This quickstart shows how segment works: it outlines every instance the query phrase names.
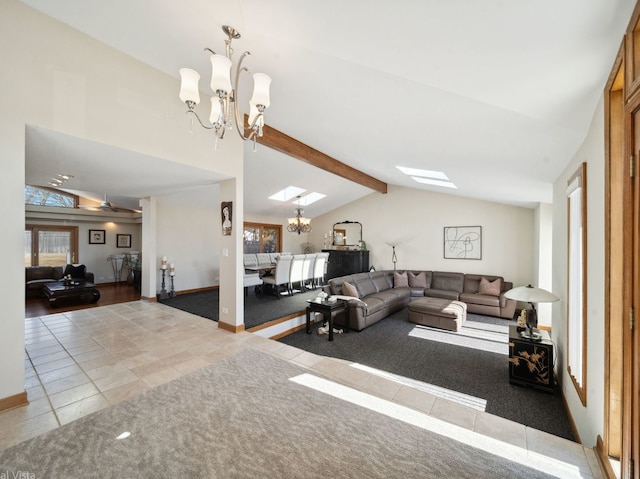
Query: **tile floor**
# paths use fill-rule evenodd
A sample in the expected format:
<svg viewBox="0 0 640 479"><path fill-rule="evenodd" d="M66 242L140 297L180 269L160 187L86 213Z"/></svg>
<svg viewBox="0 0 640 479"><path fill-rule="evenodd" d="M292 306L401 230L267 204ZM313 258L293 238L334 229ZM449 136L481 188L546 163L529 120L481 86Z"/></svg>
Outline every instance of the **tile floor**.
<svg viewBox="0 0 640 479"><path fill-rule="evenodd" d="M30 404L0 413L0 450L45 432L222 359L246 348L254 348L314 371L358 393L365 393L378 398L391 409L403 411L434 431L556 475L562 477L603 478L593 450L580 445L468 407L457 404L402 383L357 368L345 361L319 356L246 332L234 334L218 329L217 323L158 303L134 301L119 304L26 319L25 384Z"/></svg>

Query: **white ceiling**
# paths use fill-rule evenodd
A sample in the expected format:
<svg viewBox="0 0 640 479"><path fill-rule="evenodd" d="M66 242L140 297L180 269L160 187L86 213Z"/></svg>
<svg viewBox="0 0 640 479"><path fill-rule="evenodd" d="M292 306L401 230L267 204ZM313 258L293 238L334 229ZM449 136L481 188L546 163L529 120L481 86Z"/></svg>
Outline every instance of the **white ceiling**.
<svg viewBox="0 0 640 479"><path fill-rule="evenodd" d="M271 105L266 114L267 124L331 156L387 183L524 206L552 201L552 185L584 139L636 0L538 0L534 2L506 0L326 0L321 2L305 0L109 0L21 0L31 6L176 78L180 67L196 68L206 80L210 67L203 47L223 51L222 24L234 25L243 36L232 44L238 53L251 50L247 67L272 75ZM203 188L223 179L199 170L175 166L152 157L132 158L134 154L32 127L30 136L41 142L27 149L27 180L31 182L38 173L46 174L53 154L69 159L69 169L83 164L83 190L132 197ZM257 214L290 215L291 205L278 206L265 198L289 184L329 195L304 211L312 218L371 192L261 146L255 154L247 144L245 158L245 212ZM395 165L444 171L457 186L457 190L420 185L396 170ZM129 182L121 174L139 163L153 162L157 176Z"/></svg>

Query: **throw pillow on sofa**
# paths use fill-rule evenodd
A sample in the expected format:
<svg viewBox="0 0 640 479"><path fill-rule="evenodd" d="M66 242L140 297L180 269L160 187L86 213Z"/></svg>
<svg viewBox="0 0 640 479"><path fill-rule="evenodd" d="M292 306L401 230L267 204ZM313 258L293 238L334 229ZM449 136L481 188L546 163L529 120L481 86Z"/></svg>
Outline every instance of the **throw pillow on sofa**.
<svg viewBox="0 0 640 479"><path fill-rule="evenodd" d="M421 272L417 275L409 271L408 276L408 286L414 288L427 288L427 283L426 276L425 272Z"/></svg>
<svg viewBox="0 0 640 479"><path fill-rule="evenodd" d="M351 296L359 299L359 295L357 290L355 286L347 282L343 282L342 285L342 294L347 296Z"/></svg>
<svg viewBox="0 0 640 479"><path fill-rule="evenodd" d="M86 275L85 276L86 271L86 267L84 264L76 265L68 264L65 269L63 274L64 276L71 275L71 278L78 279L84 279Z"/></svg>
<svg viewBox="0 0 640 479"><path fill-rule="evenodd" d="M488 295L499 296L501 291L502 286L502 282L501 278L498 278L493 281L489 281L486 277L482 277L479 286L478 293Z"/></svg>
<svg viewBox="0 0 640 479"><path fill-rule="evenodd" d="M400 273L394 272L394 288L409 287L407 272Z"/></svg>

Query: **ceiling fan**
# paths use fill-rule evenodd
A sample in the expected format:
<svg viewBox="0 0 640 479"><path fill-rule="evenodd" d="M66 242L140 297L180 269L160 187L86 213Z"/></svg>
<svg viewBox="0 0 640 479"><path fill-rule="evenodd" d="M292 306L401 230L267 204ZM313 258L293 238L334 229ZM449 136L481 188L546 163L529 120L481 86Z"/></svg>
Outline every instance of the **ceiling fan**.
<svg viewBox="0 0 640 479"><path fill-rule="evenodd" d="M96 211L101 210L101 211L124 212L130 212L131 210L120 208L114 206L109 202L107 198L107 194L105 194L104 199L97 207L92 205L79 205L80 208L84 208L89 209Z"/></svg>
<svg viewBox="0 0 640 479"><path fill-rule="evenodd" d="M112 205L107 199L107 194L105 194L105 196L104 200L99 206L100 209L104 211L109 210L116 212L120 210L119 209L112 206Z"/></svg>

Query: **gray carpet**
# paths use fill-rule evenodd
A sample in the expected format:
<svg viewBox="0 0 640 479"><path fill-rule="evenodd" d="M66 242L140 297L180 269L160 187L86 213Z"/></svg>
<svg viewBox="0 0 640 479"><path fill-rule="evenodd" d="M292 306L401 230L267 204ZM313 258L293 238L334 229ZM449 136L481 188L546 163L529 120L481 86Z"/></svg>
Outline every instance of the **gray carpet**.
<svg viewBox="0 0 640 479"><path fill-rule="evenodd" d="M0 457L0 472L12 477L23 471L37 478L343 478L547 478L551 476L532 468L526 467L438 434L311 389L288 380L308 371L257 351L248 350L114 406L90 415L1 452ZM126 430L132 434L126 439L115 439Z"/></svg>
<svg viewBox="0 0 640 479"><path fill-rule="evenodd" d="M306 306L306 300L315 298L320 290L316 290L303 293L297 293L291 296L282 296L280 300L274 294L264 294L261 298L252 291L244 298L244 317L245 329L249 329L267 322L296 313L304 313ZM158 301L164 304L216 321L219 319L219 289L215 289L192 293L184 294Z"/></svg>
<svg viewBox="0 0 640 479"><path fill-rule="evenodd" d="M283 343L320 355L339 358L486 400L486 412L571 440L575 440L561 395L551 395L530 388L511 385L508 380L508 355L507 342L509 321L499 318L470 314L461 333L446 332L424 327L408 322L408 313L406 308L359 332L337 335L331 343L326 340L326 336L314 334L308 335L303 330L278 339Z"/></svg>

